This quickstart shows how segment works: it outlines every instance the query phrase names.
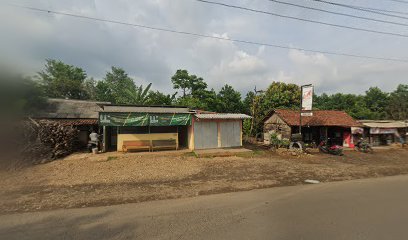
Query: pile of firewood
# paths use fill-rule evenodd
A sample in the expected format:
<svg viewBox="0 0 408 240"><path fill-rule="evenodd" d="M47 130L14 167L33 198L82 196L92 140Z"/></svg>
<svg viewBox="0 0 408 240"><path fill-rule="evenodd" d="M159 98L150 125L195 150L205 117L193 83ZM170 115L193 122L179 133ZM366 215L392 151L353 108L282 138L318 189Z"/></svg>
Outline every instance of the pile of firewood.
<svg viewBox="0 0 408 240"><path fill-rule="evenodd" d="M31 119L22 123L20 142L19 147L22 160L26 163L36 164L48 162L68 155L77 150L78 146L78 130L77 130L71 126L64 126L57 122L44 120L36 121Z"/></svg>

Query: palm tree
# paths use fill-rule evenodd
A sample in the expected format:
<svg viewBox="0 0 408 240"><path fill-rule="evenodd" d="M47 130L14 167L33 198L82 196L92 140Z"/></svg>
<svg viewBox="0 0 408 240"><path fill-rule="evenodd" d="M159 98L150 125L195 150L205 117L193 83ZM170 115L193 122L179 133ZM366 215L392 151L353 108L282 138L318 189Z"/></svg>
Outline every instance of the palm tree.
<svg viewBox="0 0 408 240"><path fill-rule="evenodd" d="M145 87L147 88L143 88L143 85L141 85L132 89L127 89L127 91L126 91L132 104L139 104L141 105L146 104L149 98L149 91L151 87L152 83L150 83Z"/></svg>

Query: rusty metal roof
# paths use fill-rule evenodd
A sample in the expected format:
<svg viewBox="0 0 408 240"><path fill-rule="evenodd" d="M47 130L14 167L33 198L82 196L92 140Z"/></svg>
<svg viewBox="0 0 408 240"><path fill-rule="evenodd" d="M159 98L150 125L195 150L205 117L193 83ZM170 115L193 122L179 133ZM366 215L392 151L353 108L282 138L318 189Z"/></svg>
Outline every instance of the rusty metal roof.
<svg viewBox="0 0 408 240"><path fill-rule="evenodd" d="M195 114L195 116L199 119L248 119L252 118L252 117L245 114L231 113L214 113L212 114Z"/></svg>
<svg viewBox="0 0 408 240"><path fill-rule="evenodd" d="M127 106L107 105L103 105L101 110L99 111L104 112L126 112L147 113L191 113L191 111L186 107L174 107L170 106L170 107L149 106Z"/></svg>
<svg viewBox="0 0 408 240"><path fill-rule="evenodd" d="M99 104L109 104L108 102L92 101L77 100L65 99L58 99L50 98L41 110L34 114L34 118L47 119L84 119L91 118L98 119L98 113L101 109Z"/></svg>

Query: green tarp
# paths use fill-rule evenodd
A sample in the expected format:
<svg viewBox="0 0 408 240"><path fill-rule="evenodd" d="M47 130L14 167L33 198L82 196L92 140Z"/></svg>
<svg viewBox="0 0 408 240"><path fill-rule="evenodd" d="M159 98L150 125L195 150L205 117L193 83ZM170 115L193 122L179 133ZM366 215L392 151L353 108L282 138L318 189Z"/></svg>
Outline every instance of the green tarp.
<svg viewBox="0 0 408 240"><path fill-rule="evenodd" d="M191 125L191 114L185 113L165 114L143 113L113 113L99 112L99 124L102 126L168 126L187 125Z"/></svg>

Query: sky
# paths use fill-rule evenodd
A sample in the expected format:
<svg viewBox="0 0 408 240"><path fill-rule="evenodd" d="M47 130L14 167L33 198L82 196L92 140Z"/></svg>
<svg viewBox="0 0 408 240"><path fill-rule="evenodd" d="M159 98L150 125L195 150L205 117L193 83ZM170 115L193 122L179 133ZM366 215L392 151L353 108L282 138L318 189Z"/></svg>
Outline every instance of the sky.
<svg viewBox="0 0 408 240"><path fill-rule="evenodd" d="M371 86L377 86L385 91L392 91L400 84L407 84L408 62L395 62L355 58L279 48L183 35L64 16L7 7L2 5L0 9L0 31L1 35L0 49L1 63L10 65L29 75L42 70L46 59L56 59L83 68L91 78L102 79L111 66L121 67L139 84L153 83L152 88L167 93L174 93L170 79L177 69L187 69L190 73L204 78L210 87L218 90L225 84L231 85L244 95L255 88L264 90L273 81L300 84L314 84L316 93L363 93ZM14 4L111 20L220 37L301 48L389 58L408 59L408 37L390 36L320 25L204 3L193 0L99 0L45 1L15 0ZM289 6L266 0L212 0L219 2L285 15L350 26L399 33L408 35L408 27L356 19ZM332 6L309 0L280 0L287 2L328 10L408 24L408 14L405 19L388 17ZM347 4L408 12L408 4L387 0L332 0Z"/></svg>

